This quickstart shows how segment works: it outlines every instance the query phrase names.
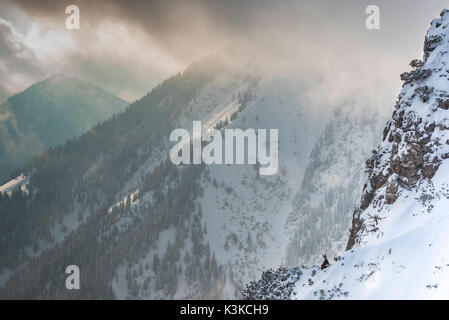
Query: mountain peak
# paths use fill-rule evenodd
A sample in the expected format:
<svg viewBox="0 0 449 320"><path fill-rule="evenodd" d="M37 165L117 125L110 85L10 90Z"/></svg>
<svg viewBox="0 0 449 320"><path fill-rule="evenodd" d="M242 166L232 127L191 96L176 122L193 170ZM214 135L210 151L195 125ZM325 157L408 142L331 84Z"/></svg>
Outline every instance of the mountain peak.
<svg viewBox="0 0 449 320"><path fill-rule="evenodd" d="M55 92L59 91L65 94L69 94L73 93L77 91L85 91L97 94L112 96L123 101L123 103L128 103L120 98L115 96L94 84L84 80L80 79L74 75L70 73L60 72L62 73L57 73L46 78L45 79L34 84L29 87L22 92L10 98L11 100L16 96L29 92L39 93L43 91L48 91L51 95Z"/></svg>
<svg viewBox="0 0 449 320"><path fill-rule="evenodd" d="M82 82L82 81L73 75L69 73L57 73L49 77L42 81L43 82L51 83L52 84L56 84L64 82Z"/></svg>
<svg viewBox="0 0 449 320"><path fill-rule="evenodd" d="M34 84L23 91L5 100L0 106L0 181L6 179L14 168L19 167L34 155L49 147L64 143L68 139L81 135L99 122L105 120L110 116L124 109L127 102L90 83L80 80L69 74L60 73Z"/></svg>
<svg viewBox="0 0 449 320"><path fill-rule="evenodd" d="M425 39L424 46L424 60L427 61L432 52L434 52L437 47L440 48L435 52L441 51L442 48L447 48L449 44L448 37L448 30L446 29L449 24L449 9L444 9L441 13L439 18L432 20L431 26L427 32ZM432 55L435 57L436 55Z"/></svg>

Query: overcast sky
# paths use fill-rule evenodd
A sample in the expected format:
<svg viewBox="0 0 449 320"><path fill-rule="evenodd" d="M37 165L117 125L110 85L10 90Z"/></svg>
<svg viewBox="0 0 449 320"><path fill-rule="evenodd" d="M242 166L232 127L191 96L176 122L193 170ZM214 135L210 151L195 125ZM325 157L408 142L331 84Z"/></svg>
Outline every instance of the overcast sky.
<svg viewBox="0 0 449 320"><path fill-rule="evenodd" d="M0 0L0 99L5 98L55 73L68 72L93 83L129 101L137 99L165 78L180 71L197 58L225 47L244 47L246 55L252 57L269 70L295 72L322 77L322 89L338 95L347 94L348 90L372 90L380 85L389 88L397 94L400 87L399 74L408 70L408 62L414 58L421 58L424 36L431 20L438 16L447 1L406 0L378 1L347 0L271 1L258 0L140 1L99 0L95 1L40 1ZM68 31L65 26L65 7L74 3L80 7L81 29ZM380 30L370 31L365 28L365 7L375 3L380 9Z"/></svg>

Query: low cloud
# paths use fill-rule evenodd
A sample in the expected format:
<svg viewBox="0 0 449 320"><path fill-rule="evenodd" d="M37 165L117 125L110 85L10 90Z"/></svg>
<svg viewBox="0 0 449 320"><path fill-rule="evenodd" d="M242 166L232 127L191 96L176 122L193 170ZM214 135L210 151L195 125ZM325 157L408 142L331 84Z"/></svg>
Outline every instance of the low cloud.
<svg viewBox="0 0 449 320"><path fill-rule="evenodd" d="M34 51L25 44L23 35L16 30L11 22L0 17L0 97L6 97L16 90L16 88L22 86L41 72Z"/></svg>
<svg viewBox="0 0 449 320"><path fill-rule="evenodd" d="M48 76L50 72L69 72L94 83L128 100L137 99L166 77L178 72L200 56L227 48L230 60L238 60L245 56L260 67L261 72L299 75L314 82L314 90L308 93L312 99L328 104L360 91L372 96L381 95L390 100L400 90L399 74L407 69L409 60L422 56L423 37L431 19L438 16L446 1L437 0L430 2L423 0L410 1L398 0L393 2L357 0L341 1L288 1L276 2L263 0L229 1L210 0L172 1L124 1L114 0L40 1L16 0L4 3L0 11L5 26L0 35L2 46L6 39L13 39L8 49L0 54L2 92L17 91L24 80L30 84L38 78ZM81 14L81 30L66 30L65 25L65 7L70 4L78 4ZM365 7L376 3L380 8L381 30L370 31L365 28ZM23 53L20 63L14 50L17 46ZM8 81L8 74L17 80Z"/></svg>

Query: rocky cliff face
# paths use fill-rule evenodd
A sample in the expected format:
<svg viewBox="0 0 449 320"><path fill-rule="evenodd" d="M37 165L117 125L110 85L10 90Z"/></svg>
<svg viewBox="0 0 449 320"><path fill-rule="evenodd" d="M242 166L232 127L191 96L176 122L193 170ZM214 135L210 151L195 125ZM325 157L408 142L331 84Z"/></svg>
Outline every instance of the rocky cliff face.
<svg viewBox="0 0 449 320"><path fill-rule="evenodd" d="M449 207L449 185L446 180L449 175L449 77L449 55L449 10L443 10L440 18L433 20L425 38L423 60L415 60L411 62L412 71L400 75L404 83L393 113L383 132L383 141L367 161L368 180L364 187L361 201L353 216L351 232L346 251L341 257L335 257L328 267L322 271L318 266L302 266L287 270L267 271L258 282L252 282L243 293L245 298L256 299L447 299L449 290L449 260L447 231L449 227L448 211Z"/></svg>
<svg viewBox="0 0 449 320"><path fill-rule="evenodd" d="M449 158L449 142L447 131L449 124L446 113L449 108L449 59L447 55L449 48L449 10L443 10L440 18L433 20L425 38L423 60L413 60L410 64L412 71L401 74L401 78L404 82L391 119L387 123L383 133L383 142L378 149L374 150L371 157L367 161L367 168L369 175L368 183L364 187L364 191L359 208L354 213L350 237L346 249L350 249L361 242L364 234L372 232L379 232L377 225L379 220L379 216L364 212L368 207L381 208L385 205L390 205L395 202L402 190L414 189L422 181L433 177L443 159Z"/></svg>

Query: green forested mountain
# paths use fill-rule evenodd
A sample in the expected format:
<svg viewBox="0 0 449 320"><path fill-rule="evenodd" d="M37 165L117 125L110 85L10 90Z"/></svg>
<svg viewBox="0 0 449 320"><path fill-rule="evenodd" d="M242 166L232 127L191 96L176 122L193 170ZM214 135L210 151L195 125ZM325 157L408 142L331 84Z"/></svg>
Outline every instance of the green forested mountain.
<svg viewBox="0 0 449 320"><path fill-rule="evenodd" d="M46 149L63 143L70 138L81 135L99 122L124 109L127 102L89 83L80 80L68 75L58 74L31 86L22 92L11 97L3 102L0 106L0 183L9 178L13 169L19 168L34 155Z"/></svg>

